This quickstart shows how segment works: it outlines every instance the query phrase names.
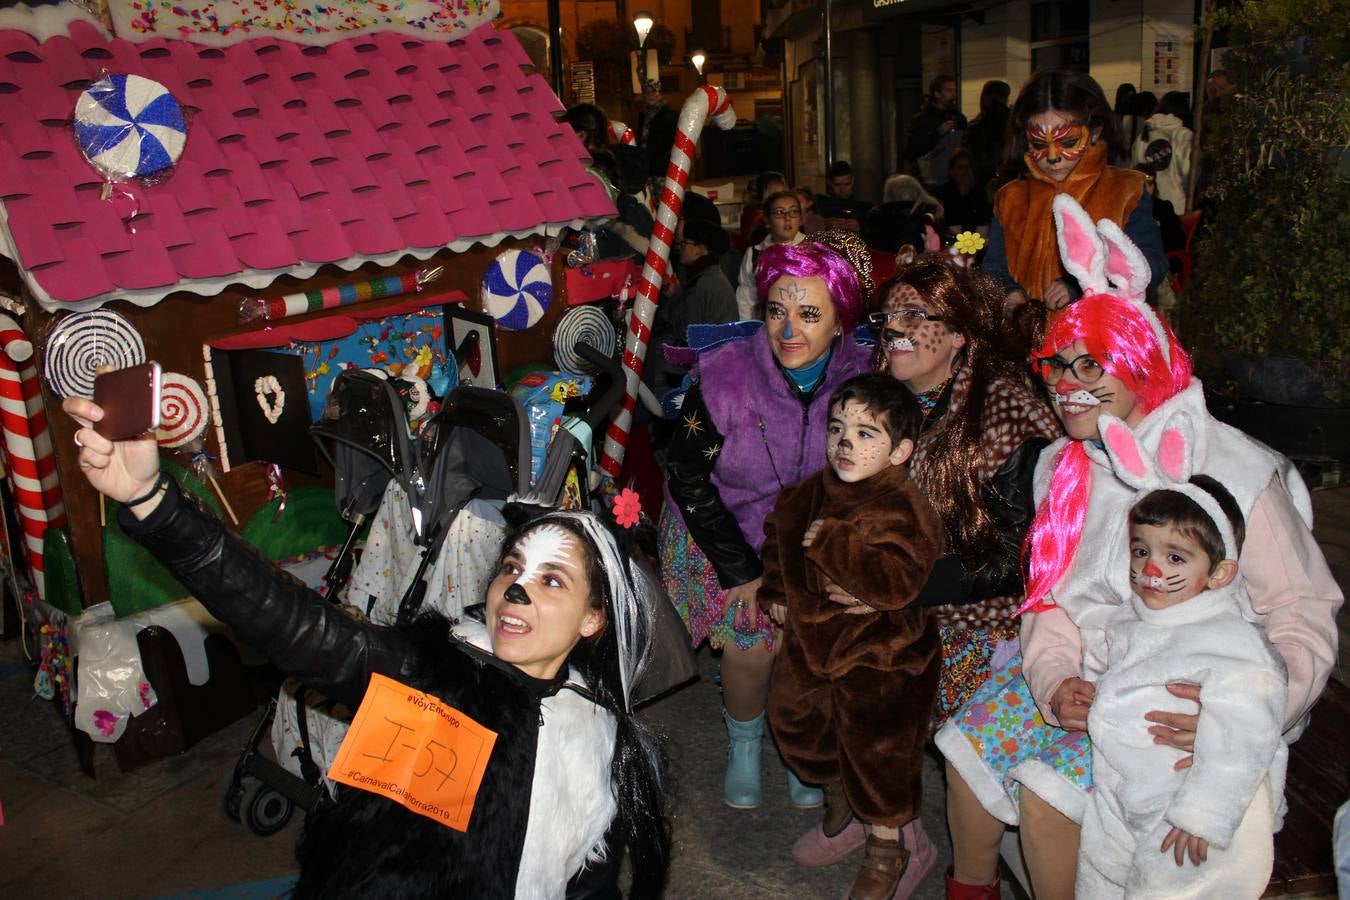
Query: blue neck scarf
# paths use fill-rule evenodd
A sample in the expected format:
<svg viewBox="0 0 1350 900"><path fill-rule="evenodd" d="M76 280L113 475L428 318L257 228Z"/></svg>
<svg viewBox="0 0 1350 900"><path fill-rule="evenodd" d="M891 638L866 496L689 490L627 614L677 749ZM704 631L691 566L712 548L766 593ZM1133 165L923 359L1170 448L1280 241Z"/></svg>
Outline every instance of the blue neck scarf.
<svg viewBox="0 0 1350 900"><path fill-rule="evenodd" d="M832 354L832 348L814 363L806 367L795 369L782 369L794 384L799 392L807 393L813 390L821 379Z"/></svg>

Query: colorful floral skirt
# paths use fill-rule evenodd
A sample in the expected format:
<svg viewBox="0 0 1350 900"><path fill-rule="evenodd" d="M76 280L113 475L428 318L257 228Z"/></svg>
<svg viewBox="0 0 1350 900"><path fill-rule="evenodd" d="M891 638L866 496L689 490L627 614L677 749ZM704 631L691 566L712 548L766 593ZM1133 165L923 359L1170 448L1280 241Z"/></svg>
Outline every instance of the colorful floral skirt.
<svg viewBox="0 0 1350 900"><path fill-rule="evenodd" d="M778 630L770 618L758 609L739 611L728 607L714 569L692 538L668 497L659 522L659 544L662 580L668 596L675 605L689 632L694 648L708 640L714 648L720 649L730 642L742 650L749 649L761 641L771 650Z"/></svg>
<svg viewBox="0 0 1350 900"><path fill-rule="evenodd" d="M991 660L998 645L1016 634L1005 629L993 629L986 627L974 627L962 622L950 623L944 622L939 618L939 634L942 647L942 673L933 715L932 728L933 733L961 708L989 678Z"/></svg>
<svg viewBox="0 0 1350 900"><path fill-rule="evenodd" d="M943 725L935 739L938 747L990 813L1007 824L1018 825L1018 793L1024 786L1074 821L1081 822L1091 788L1090 741L1086 733L1069 731L1045 723L1021 674L1021 656L1016 654L1002 666L996 666L968 703Z"/></svg>

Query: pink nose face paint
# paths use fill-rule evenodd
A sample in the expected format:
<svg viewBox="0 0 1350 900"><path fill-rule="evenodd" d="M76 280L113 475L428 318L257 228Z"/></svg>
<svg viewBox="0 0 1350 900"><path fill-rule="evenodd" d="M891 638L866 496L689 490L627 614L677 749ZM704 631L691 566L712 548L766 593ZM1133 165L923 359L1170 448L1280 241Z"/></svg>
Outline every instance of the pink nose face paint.
<svg viewBox="0 0 1350 900"><path fill-rule="evenodd" d="M1085 389L1078 389L1067 395L1063 395L1057 392L1053 394L1053 399L1055 403L1062 405L1094 406L1101 405L1101 401Z"/></svg>
<svg viewBox="0 0 1350 900"><path fill-rule="evenodd" d="M1144 575L1154 577L1161 576L1162 573L1160 568L1150 560L1142 570Z"/></svg>

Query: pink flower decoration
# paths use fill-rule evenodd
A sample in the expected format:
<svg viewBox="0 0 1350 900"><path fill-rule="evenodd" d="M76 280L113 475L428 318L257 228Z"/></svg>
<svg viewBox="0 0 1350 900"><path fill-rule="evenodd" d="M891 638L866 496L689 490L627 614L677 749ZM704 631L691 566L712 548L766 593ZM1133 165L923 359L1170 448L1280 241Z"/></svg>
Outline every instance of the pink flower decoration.
<svg viewBox="0 0 1350 900"><path fill-rule="evenodd" d="M95 710L93 717L93 723L102 735L107 736L112 736L116 728L118 720L118 716L110 711L106 710Z"/></svg>
<svg viewBox="0 0 1350 900"><path fill-rule="evenodd" d="M624 488L617 496L614 501L613 510L616 522L624 528L630 528L638 522L641 512L640 496L630 488Z"/></svg>

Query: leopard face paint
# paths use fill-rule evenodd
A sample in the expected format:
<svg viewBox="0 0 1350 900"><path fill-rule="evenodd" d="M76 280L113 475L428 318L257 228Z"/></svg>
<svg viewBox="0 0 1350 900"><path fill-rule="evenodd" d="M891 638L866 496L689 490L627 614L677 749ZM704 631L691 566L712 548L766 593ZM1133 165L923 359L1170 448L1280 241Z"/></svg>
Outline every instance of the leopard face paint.
<svg viewBox="0 0 1350 900"><path fill-rule="evenodd" d="M902 382L915 393L926 391L942 383L954 372L956 355L965 344L965 337L951 330L939 317L939 313L909 283L899 282L892 289L883 307L884 311L891 314L881 334L881 340L887 352L887 367L891 376Z"/></svg>
<svg viewBox="0 0 1350 900"><path fill-rule="evenodd" d="M1039 161L1043 160L1053 166L1061 161L1074 163L1082 156L1090 144L1090 133L1087 127L1079 123L1070 123L1047 129L1038 125L1027 129L1028 153L1032 159Z"/></svg>

